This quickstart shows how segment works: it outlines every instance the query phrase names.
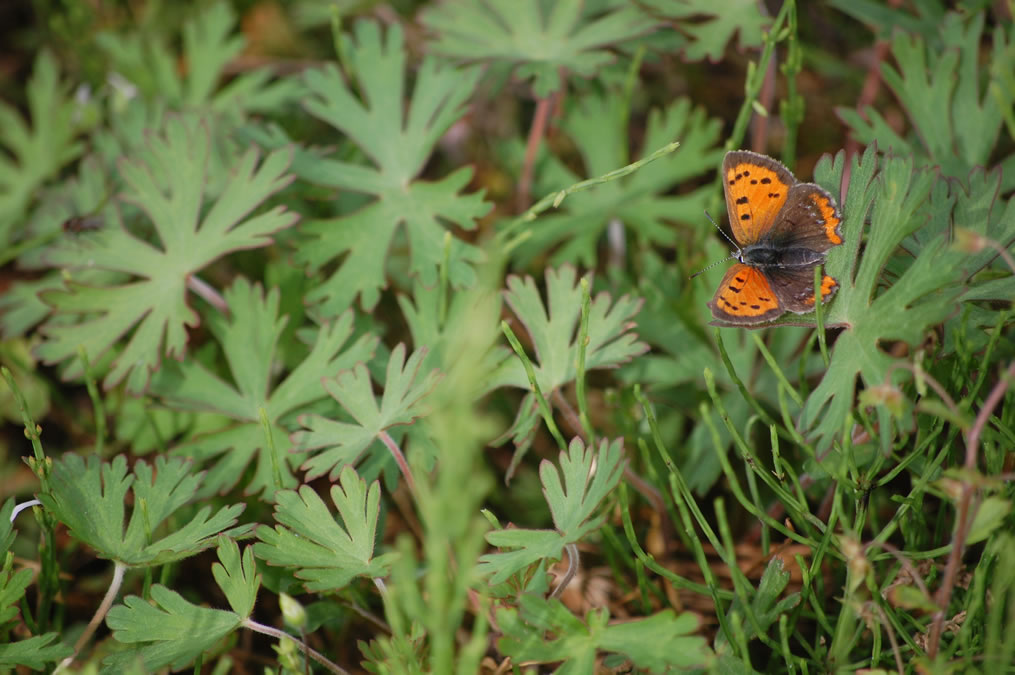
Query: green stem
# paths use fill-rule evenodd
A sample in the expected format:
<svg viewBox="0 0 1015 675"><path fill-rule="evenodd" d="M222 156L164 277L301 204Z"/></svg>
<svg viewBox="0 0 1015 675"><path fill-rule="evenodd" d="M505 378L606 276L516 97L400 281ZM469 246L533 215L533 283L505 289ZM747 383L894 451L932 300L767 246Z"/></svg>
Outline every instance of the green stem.
<svg viewBox="0 0 1015 675"><path fill-rule="evenodd" d="M520 359L526 372L531 389L536 398L545 422L551 434L556 441L560 450L564 451L567 445L553 418L552 411L538 384L533 366L522 346L507 322L502 320L501 325L502 331L507 338L513 349Z"/></svg>

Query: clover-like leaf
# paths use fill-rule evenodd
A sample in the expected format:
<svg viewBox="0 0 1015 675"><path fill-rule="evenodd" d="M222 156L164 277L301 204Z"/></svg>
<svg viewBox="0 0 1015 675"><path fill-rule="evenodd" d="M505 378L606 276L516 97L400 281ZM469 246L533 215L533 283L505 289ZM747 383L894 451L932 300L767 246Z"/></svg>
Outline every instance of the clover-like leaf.
<svg viewBox="0 0 1015 675"><path fill-rule="evenodd" d="M561 70L587 78L594 76L603 66L614 61L609 48L651 31L659 23L635 6L610 7L597 16L584 10L582 0L560 0L551 4L535 0L447 0L425 11L422 18L424 25L439 35L430 47L439 54L468 63L483 62L510 66L519 79L532 79L535 94L542 98L562 88Z"/></svg>
<svg viewBox="0 0 1015 675"><path fill-rule="evenodd" d="M928 169L914 170L912 158L886 158L880 172L875 175L875 152L872 146L859 161L853 160L850 184L844 207L844 245L829 252L827 272L840 281L840 291L828 307L826 323L845 327L838 337L826 374L804 405L802 424L827 445L840 430L853 405L857 375L867 387L883 383L892 360L878 345L891 339L917 345L928 328L939 323L954 311L960 289L962 255L948 248L944 232L930 238L915 258L896 255L902 241L927 222L937 173ZM819 183L836 185L844 165L841 152L834 165L824 160L815 171ZM859 256L865 218L873 202L864 255ZM894 266L888 289L878 292L886 270ZM887 319L905 316L904 322ZM938 190L933 193L940 200L943 192Z"/></svg>
<svg viewBox="0 0 1015 675"><path fill-rule="evenodd" d="M686 60L697 61L706 58L713 62L721 60L728 44L737 34L740 49L761 47L764 32L771 22L771 17L762 14L760 6L752 0L731 0L718 5L712 0L644 0L645 7L666 18L677 20L677 29L689 36L689 43L683 50Z"/></svg>
<svg viewBox="0 0 1015 675"><path fill-rule="evenodd" d="M420 369L426 353L425 347L415 351L406 362L404 344L398 344L389 358L380 406L374 395L368 370L364 364L358 364L350 371L339 373L336 377L324 379L324 388L353 419L352 423L328 419L318 415L306 415L299 419L305 430L294 433L291 439L298 450L323 450L304 463L308 481L330 471L330 480L336 480L344 466L356 464L365 453L384 446L381 435L392 426L410 424L428 412L423 399L432 389L439 377L437 371L431 370L420 378Z"/></svg>
<svg viewBox="0 0 1015 675"><path fill-rule="evenodd" d="M136 463L133 474L128 475L126 459L121 455L106 464L93 455L86 460L75 454L66 454L54 463L50 478L51 492L39 494L39 498L56 519L66 525L73 536L94 549L99 556L133 566L152 566L186 558L214 545L216 536L234 525L243 505L224 506L212 515L210 506L202 507L192 518L161 538L156 538L156 529L193 498L201 479L190 472L190 462L180 459L156 458L154 469L141 459ZM128 522L125 509L128 500L134 505ZM237 535L250 527L240 527L231 532ZM132 500L127 499L128 490L133 492Z"/></svg>
<svg viewBox="0 0 1015 675"><path fill-rule="evenodd" d="M212 463L202 486L202 494L227 491L236 484L252 461L256 461L256 469L246 485L246 493L272 493L278 488L292 488L298 483L293 471L305 457L304 453L290 452L289 437L298 412L328 395L320 381L371 359L377 344L377 338L366 333L350 343L354 318L351 312L321 326L307 357L272 388L271 374L278 357L276 350L287 319L278 317L280 294L276 288L265 297L260 288L239 277L225 295L230 315L213 314L208 327L222 346L234 384L228 383L195 360L168 363L152 378L151 391L173 408L217 413L233 421L226 426L190 439L174 448L172 453ZM273 457L266 434L270 432L277 456ZM267 433L261 419L262 410L269 424Z"/></svg>
<svg viewBox="0 0 1015 675"><path fill-rule="evenodd" d="M459 194L470 180L471 170L465 167L435 182L416 180L440 136L465 113L465 104L478 82L479 69L462 70L438 66L434 58L425 58L417 73L411 102L403 102L406 58L401 29L392 25L383 41L379 26L373 21L359 21L347 56L363 96L357 97L334 65L308 71L304 78L312 95L305 104L307 111L345 133L376 166L371 167L305 154L297 168L305 179L327 187L367 194L377 198L352 214L306 222L300 230L312 239L299 247L294 258L315 272L341 258L336 271L305 298L325 317L344 311L359 295L363 308L373 308L386 284L385 263L390 245L403 224L410 251L409 272L428 286L435 285L444 256L445 221L467 230L475 229L476 219L486 214L491 205L483 201L482 193ZM455 287L471 286L476 280L472 265L483 258L477 248L453 236L447 261L448 278Z"/></svg>
<svg viewBox="0 0 1015 675"><path fill-rule="evenodd" d="M556 390L575 379L580 346L577 342L577 330L581 312L582 294L575 268L563 265L559 270L546 269L547 302L545 306L533 278L509 277L505 300L528 332L536 354L534 366L537 382L543 395L548 397ZM611 297L606 292L595 295L590 305L585 363L587 370L615 367L646 351L649 347L638 340L631 320L639 311L642 301L625 295L611 305ZM530 390L529 382L520 359L514 358L506 361L489 379L492 387L506 385ZM516 444L521 448L527 447L536 424L525 425L535 406L535 396L530 392L521 405L519 416L509 433L514 435Z"/></svg>
<svg viewBox="0 0 1015 675"><path fill-rule="evenodd" d="M376 480L368 487L351 466L345 466L339 478L340 485L331 486L331 498L341 518L341 525L337 522L320 496L309 486L302 486L298 492L284 491L277 496L275 518L280 524L273 529L263 526L256 531L261 542L254 545L255 553L271 565L282 565L296 568L296 577L307 580L307 589L311 591L338 591L356 577L382 577L387 575L394 553L374 556L377 522L379 514L380 486Z"/></svg>
<svg viewBox="0 0 1015 675"><path fill-rule="evenodd" d="M722 150L717 146L721 125L718 119L709 119L702 108L693 109L689 98L676 101L663 110L655 109L649 115L641 152L642 157L676 140L682 143L678 149L625 177L608 181L569 196L556 211L540 217L531 227L531 236L518 247L514 256L524 266L537 256L543 256L550 247L560 246L550 259L555 264L570 262L593 268L598 264L598 251L609 225L615 223L623 226L640 245L674 245L678 235L671 222L693 222L699 220L713 190L708 186L676 195L668 194L676 187L712 172L722 158ZM576 144L588 176L599 176L635 161L628 149L629 131L623 111L627 103L618 94L585 96L569 109L562 126ZM538 177L537 187L545 192L560 190L583 180L557 158L551 158Z"/></svg>
<svg viewBox="0 0 1015 675"><path fill-rule="evenodd" d="M137 596L130 596L109 611L107 623L115 639L133 647L109 656L103 661L104 673L121 673L139 657L148 671L154 671L168 666L173 670L184 668L235 630L247 619L253 607L259 582L252 550L248 546L241 557L237 544L227 537L221 537L218 546L219 563L213 565L213 575L228 599L234 611L213 609L192 604L178 593L159 584L152 586L150 595L155 604Z"/></svg>
<svg viewBox="0 0 1015 675"><path fill-rule="evenodd" d="M552 515L555 531L512 528L493 531L487 534L487 540L491 545L515 550L484 555L480 559L480 571L492 575L491 584L501 583L517 572L542 559L559 559L564 546L577 542L602 524L602 518L592 518L595 509L620 480L624 467L622 440L601 441L597 450L592 447L586 448L579 437L572 440L566 453L562 451L559 458L560 470L547 460L542 461L539 471L545 497Z"/></svg>
<svg viewBox="0 0 1015 675"><path fill-rule="evenodd" d="M705 666L714 662L714 657L704 638L692 634L698 629L699 620L693 613L686 612L678 616L671 610L665 610L643 619L609 624L609 612L606 608L589 611L584 621L574 615L556 598L548 599L532 593L524 593L520 598L519 609L503 608L496 611L497 624L503 635L498 641L498 649L516 662L563 663L556 673L587 673L596 671L597 656L602 652L623 655L640 671L659 673Z"/></svg>
<svg viewBox="0 0 1015 675"><path fill-rule="evenodd" d="M119 168L128 188L128 200L147 214L158 236L160 248L113 224L50 253L51 264L69 267L98 267L141 278L119 285L96 287L70 282L66 291L48 292L44 298L58 314L42 327L47 339L37 351L49 364L75 358L80 345L92 361L100 357L127 332L134 331L103 382L109 388L127 377L129 390L139 392L146 387L150 373L157 368L163 353L180 359L186 347L187 327L196 326L200 318L187 303L187 286L191 276L215 260L231 252L271 244L271 234L295 223L296 215L279 207L251 216L253 210L292 179L284 175L290 159L287 151L274 151L260 163L253 149L240 158L218 199L210 207L203 203L210 141L206 127L187 123L182 117L170 117L162 134L150 138L150 161L123 161ZM76 361L66 371L67 378L81 376L81 363ZM85 315L82 323L69 323L58 319L65 315Z"/></svg>

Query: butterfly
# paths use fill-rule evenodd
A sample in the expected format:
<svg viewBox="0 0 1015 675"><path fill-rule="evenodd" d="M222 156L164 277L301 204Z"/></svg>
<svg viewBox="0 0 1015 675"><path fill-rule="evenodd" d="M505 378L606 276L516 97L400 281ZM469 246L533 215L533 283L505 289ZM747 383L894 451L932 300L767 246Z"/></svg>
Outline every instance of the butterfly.
<svg viewBox="0 0 1015 675"><path fill-rule="evenodd" d="M814 267L824 262L827 251L843 242L840 231L841 215L831 194L816 184L799 182L787 168L775 159L749 151L731 151L725 155L722 166L723 184L730 224L737 250L734 256L738 261L724 276L709 306L715 319L720 323L751 325L770 321L787 312L804 313L812 311L815 306ZM820 286L822 303L834 294L840 284L831 276L823 275Z"/></svg>

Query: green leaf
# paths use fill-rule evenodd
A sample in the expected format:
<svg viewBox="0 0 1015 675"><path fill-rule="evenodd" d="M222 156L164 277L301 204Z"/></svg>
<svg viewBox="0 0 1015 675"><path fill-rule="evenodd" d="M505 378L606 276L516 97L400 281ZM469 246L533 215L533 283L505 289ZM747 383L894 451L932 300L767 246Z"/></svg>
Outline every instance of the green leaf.
<svg viewBox="0 0 1015 675"><path fill-rule="evenodd" d="M987 81L980 75L981 45L985 14L981 12L960 13L948 11L923 33L897 32L892 41L892 54L898 70L887 61L882 64L882 77L904 108L916 134L915 138L901 138L876 110L869 106L863 110L866 119L855 110L839 109L839 114L852 129L854 137L863 143L877 142L881 148L891 150L899 156L911 155L916 157L918 165L938 165L945 174L957 178L963 178L976 167L987 165L996 146L1002 123L1002 112L997 100L990 92L991 87L1001 86L1001 71L992 71ZM999 63L1009 61L1005 54L1008 45L1015 41L1015 27L1009 26L1008 34L1000 27L993 34L993 60Z"/></svg>
<svg viewBox="0 0 1015 675"><path fill-rule="evenodd" d="M156 529L193 498L201 480L190 473L190 463L181 459L156 458L154 469L141 459L135 463L133 475L128 475L125 456L119 455L110 463L102 463L93 455L86 460L69 452L54 463L50 479L51 493L40 493L39 498L58 520L66 525L73 536L93 548L99 556L133 566L152 566L186 558L212 546L218 534L234 525L243 505L225 506L212 516L210 506L203 507L186 523L176 524L176 529L161 538L156 538ZM125 505L129 502L135 506L127 522ZM127 499L128 490L133 492L133 499ZM240 527L237 533L250 528Z"/></svg>
<svg viewBox="0 0 1015 675"><path fill-rule="evenodd" d="M487 62L509 66L517 77L524 80L532 79L535 95L541 99L562 88L561 69L589 79L614 59L607 49L651 31L658 23L636 7L609 8L596 17L584 10L581 0L560 0L551 4L535 0L454 0L435 5L422 15L423 24L439 36L430 46L434 52L464 62Z"/></svg>
<svg viewBox="0 0 1015 675"><path fill-rule="evenodd" d="M7 643L0 643L0 666L22 666L37 670L42 670L46 668L46 664L61 660L73 653L71 646L60 643L50 644L59 639L60 635L56 631L18 641Z"/></svg>
<svg viewBox="0 0 1015 675"><path fill-rule="evenodd" d="M953 223L964 230L964 235L971 233L994 242L1004 249L1009 249L1015 239L1015 199L1010 198L1006 200L1000 197L1003 177L1000 168L988 172L978 168L972 171L964 180L950 183L951 192L955 197L955 206L951 219L945 218L946 222ZM993 247L986 246L963 259L964 280L968 286L967 296L982 292L981 286L992 281L995 275L983 275L983 279L976 276L993 263L996 272L1010 281L1012 270ZM1000 300L1011 300L1010 296L1002 296Z"/></svg>
<svg viewBox="0 0 1015 675"><path fill-rule="evenodd" d="M23 396L27 407L36 419L45 419L50 411L50 382L40 371L37 362L31 354L30 341L25 337L2 342L2 363L8 368ZM9 387L2 387L0 391L0 418L17 424L23 421L20 402Z"/></svg>
<svg viewBox="0 0 1015 675"><path fill-rule="evenodd" d="M567 453L561 452L559 457L560 467L559 472L548 459L541 462L539 472L544 494L551 511L555 528L569 541L575 541L597 527L600 523L588 520L599 503L619 482L623 469L622 457L623 453L622 438L608 443L604 440L600 442L598 450L594 455L592 448L586 449L578 437L571 441Z"/></svg>
<svg viewBox="0 0 1015 675"><path fill-rule="evenodd" d="M342 524L338 524L319 495L310 486L302 486L298 492L284 491L277 496L275 518L280 524L271 529L266 526L258 527L257 536L262 541L254 545L255 553L271 565L282 565L297 568L296 577L307 580L307 591L337 591L349 584L352 579L360 576L370 578L387 576L394 553L375 557L374 552L380 497L380 485L376 480L368 487L351 466L345 466L339 478L340 484L331 487L331 498L339 513Z"/></svg>
<svg viewBox="0 0 1015 675"><path fill-rule="evenodd" d="M598 265L598 253L610 223L620 224L631 239L631 248L654 245L673 246L678 236L672 222L698 222L712 195L712 186L707 186L673 195L673 190L712 172L722 159L722 151L717 145L721 126L718 119L709 119L702 108L693 108L689 99L681 98L662 110L654 108L649 115L639 156L644 156L678 139L682 143L676 151L645 166L625 177L608 181L569 196L557 210L541 217L532 224L529 237L512 256L524 267L554 247L559 247L550 258L553 264L571 262L593 268ZM617 93L602 96L590 95L582 98L568 110L562 126L577 146L587 176L601 176L637 159L628 148L627 102ZM545 193L563 189L582 180L563 160L550 156L541 166L536 188ZM523 150L518 146L519 164Z"/></svg>
<svg viewBox="0 0 1015 675"><path fill-rule="evenodd" d="M67 94L67 87L60 82L55 57L47 50L42 50L37 57L32 75L27 86L27 105L31 126L27 125L15 107L0 101L0 146L4 151L0 153L0 246L6 247L13 238L18 238L15 227L26 211L41 186L82 153L83 145L75 141L77 130L74 120L76 106Z"/></svg>
<svg viewBox="0 0 1015 675"><path fill-rule="evenodd" d="M281 78L270 84L272 76L269 68L246 70L229 81L221 90L216 90L225 73L225 69L244 49L245 41L241 34L236 34L236 16L229 3L219 1L204 6L184 23L182 34L182 55L176 55L167 45L163 32L157 31L145 33L135 30L122 34L104 32L96 35L96 43L108 56L111 68L136 87L145 98L164 101L175 108L192 110L205 107L227 116L242 117L249 112L273 112L302 92L297 78ZM175 63L181 59L187 66L182 73Z"/></svg>
<svg viewBox="0 0 1015 675"><path fill-rule="evenodd" d="M223 536L218 542L218 556L221 563L213 565L213 575L235 611L211 609L192 604L176 592L158 584L152 586L151 595L154 605L139 596L128 596L122 605L115 606L108 612L107 623L117 641L131 645L141 645L105 658L103 672L119 673L140 656L148 672L168 666L174 670L184 668L241 625L247 618L253 606L259 582L251 549L247 546L241 559L237 543Z"/></svg>
<svg viewBox="0 0 1015 675"><path fill-rule="evenodd" d="M760 5L752 0L727 0L720 5L712 0L644 0L644 5L666 19L677 19L677 29L690 37L689 45L684 48L684 57L692 62L708 58L712 63L721 60L728 44L735 35L739 35L738 47L742 50L761 47L764 34L771 22L771 17L762 14Z"/></svg>
<svg viewBox="0 0 1015 675"><path fill-rule="evenodd" d="M305 459L305 454L291 452L290 433L295 414L327 395L320 381L372 358L377 344L377 337L365 333L352 342L354 314L347 312L333 322L322 325L308 354L283 380L272 386L272 374L278 361L278 342L286 324L286 317L279 318L280 291L274 289L265 296L261 288L240 277L224 295L230 311L227 317L217 312L210 317L208 326L222 347L234 384L227 383L195 360L168 363L152 378L151 393L160 397L172 408L218 413L231 422L227 426L177 445L172 452L204 462L213 462L202 486L202 494L228 491L241 479L250 463L256 460L256 469L245 486L247 494L266 493L270 496L279 488L293 488L298 482L292 471ZM260 416L262 409L267 417L278 457L273 461ZM277 486L274 467L277 462L281 484Z"/></svg>
<svg viewBox="0 0 1015 675"><path fill-rule="evenodd" d="M362 93L359 99L334 65L306 72L305 79L312 96L304 103L307 111L341 131L375 164L375 168L304 154L300 174L309 181L327 187L371 195L377 199L349 215L303 223L300 230L311 239L300 246L293 259L316 272L343 257L335 272L305 298L324 316L333 316L348 308L358 295L367 310L378 303L380 290L386 286L385 260L396 235L403 224L411 255L408 272L427 286L435 285L444 255L445 222L470 231L476 227L476 219L486 214L492 206L484 201L482 193L459 194L471 178L471 168L460 169L435 182L416 180L442 134L466 112L465 103L475 89L480 70L439 67L433 58L425 57L416 75L415 88L407 106L403 100L406 60L401 29L396 25L388 29L385 42L375 21L358 21L353 42L347 57ZM456 237L452 239L447 276L455 287L471 286L475 281L473 265L482 259L479 249Z"/></svg>
<svg viewBox="0 0 1015 675"><path fill-rule="evenodd" d="M771 559L759 583L758 589L750 596L751 611L762 631L766 631L778 621L779 616L796 607L800 601L800 593L792 593L780 599L790 580L790 573L785 570L782 558L776 556ZM727 611L727 618L736 613L742 618L741 625L745 641L757 637L754 624L746 619L744 606L738 595ZM715 649L721 658L734 656L729 647L730 639L721 628L715 639Z"/></svg>
<svg viewBox="0 0 1015 675"><path fill-rule="evenodd" d="M220 562L212 564L212 573L216 582L226 597L233 611L240 616L246 617L252 613L260 583L260 576L257 572L253 549L249 546L244 549L242 559L237 542L223 535L219 535L217 554Z"/></svg>
<svg viewBox="0 0 1015 675"><path fill-rule="evenodd" d="M441 310L441 288L439 284L428 289L417 281L413 286L412 298L399 294L398 301L412 337L412 344L427 346L427 352L422 366L424 370L435 368L450 375L462 361L461 350L468 349L482 357L468 363L486 374L496 371L509 355L509 350L496 342L500 332L486 329L497 324L502 306L502 298L497 290L477 287L452 293L444 317ZM475 399L488 392L498 384L487 377L477 378L464 372L457 384L473 388ZM482 341L477 343L477 337L482 337Z"/></svg>
<svg viewBox="0 0 1015 675"><path fill-rule="evenodd" d="M480 572L492 574L491 584L501 583L517 572L542 559L559 559L564 546L579 541L602 524L602 518L590 518L598 505L620 480L624 467L622 440L601 441L597 451L590 447L586 449L581 439L577 437L571 441L567 452L559 453L560 470L547 460L542 461L539 471L545 497L550 509L556 531L520 529L516 528L496 530L487 534L487 541L492 545L516 550L485 555L480 558Z"/></svg>
<svg viewBox="0 0 1015 675"><path fill-rule="evenodd" d="M298 420L305 429L292 434L293 445L300 450L324 450L308 460L303 466L307 473L307 480L311 480L330 471L330 480L336 480L343 466L356 464L365 452L373 453L375 449L385 447L378 437L392 426L411 424L418 418L429 413L423 400L436 384L439 374L433 369L420 378L420 369L426 353L426 348L415 351L406 362L404 345L400 343L392 352L389 358L380 406L375 398L366 366L360 362L353 369L324 380L324 388L353 419L353 423L331 420L318 415L305 415Z"/></svg>
<svg viewBox="0 0 1015 675"><path fill-rule="evenodd" d="M5 628L4 625L19 615L18 607L25 594L25 589L31 584L33 576L33 570L26 567L14 572L13 567L13 553L8 553L15 538L15 533L13 529L12 518L15 502L13 498L9 498L0 509L0 628Z"/></svg>
<svg viewBox="0 0 1015 675"><path fill-rule="evenodd" d="M509 277L505 300L528 332L536 354L534 365L536 380L543 395L549 399L552 393L575 379L580 346L577 342L577 327L581 312L582 294L575 268L565 265L557 270L546 269L547 302L545 307L533 278ZM610 295L604 292L593 297L589 310L588 343L586 350L586 370L616 367L645 352L649 347L638 340L632 320L640 309L641 301L626 295L611 305ZM509 386L532 390L520 359L512 358L490 376L489 381L496 386ZM532 433L524 434L523 417L519 417L508 434L515 434L515 444L526 448ZM519 408L521 414L534 407L535 395L530 392Z"/></svg>
<svg viewBox="0 0 1015 675"><path fill-rule="evenodd" d="M1010 500L995 496L991 496L984 499L977 510L966 541L968 546L985 540L1002 525L1012 510L1012 504Z"/></svg>
<svg viewBox="0 0 1015 675"><path fill-rule="evenodd" d="M958 295L962 256L948 248L943 233L925 240L916 258L898 254L900 243L926 223L932 213L951 210L946 183L937 181L937 174L929 169L914 169L912 158L887 158L876 174L874 148L868 148L861 160L852 159L850 186L843 211L845 244L830 251L825 271L840 281L840 291L827 308L826 325L844 327L837 339L827 372L804 406L802 422L826 446L840 433L853 405L856 379L858 375L866 387L883 384L892 360L878 345L892 339L914 345L924 338L925 331L945 320L954 310ZM817 181L827 186L837 184L843 167L841 152L833 166L823 159L816 171ZM864 221L872 203L870 226L862 258L859 254L865 227ZM882 291L883 277L892 269L890 286ZM891 319L905 315L905 322Z"/></svg>
<svg viewBox="0 0 1015 675"><path fill-rule="evenodd" d="M911 5L898 7L875 0L829 0L829 5L860 22L865 24L882 38L889 37L898 31L926 35L933 33L944 17L944 4L936 2L915 3Z"/></svg>
<svg viewBox="0 0 1015 675"><path fill-rule="evenodd" d="M43 298L54 307L57 316L84 315L84 322L69 324L52 319L42 327L47 339L37 351L48 364L74 358L80 345L92 360L97 359L126 333L134 329L129 341L103 382L108 389L126 377L129 391L140 392L146 387L150 373L158 367L162 354L180 359L186 347L187 327L197 326L199 317L187 303L187 285L190 277L220 257L233 251L270 245L272 233L292 225L297 217L280 207L251 216L253 210L292 179L284 175L289 162L289 152L275 151L259 163L256 151L251 150L239 159L218 200L206 206L204 196L210 140L205 125L189 123L180 117L170 117L162 133L149 139L150 161L123 161L119 167L127 186L127 201L142 209L151 220L162 248L156 247L111 223L91 236L50 252L50 263L73 269L86 266L117 271L140 279L120 285L96 287L69 282L67 291L48 292ZM77 361L66 371L65 377L79 377L82 369Z"/></svg>
<svg viewBox="0 0 1015 675"><path fill-rule="evenodd" d="M584 622L575 616L557 599L545 599L529 592L520 597L520 609L504 608L496 610L497 624L504 635L498 641L498 649L516 662L530 662L547 663L564 661L555 673L593 673L599 651L623 655L637 668L652 672L668 672L670 668L683 669L710 664L713 657L703 637L689 635L698 629L699 620L689 612L676 616L672 610L665 610L644 619L608 625L609 613L607 609L593 610L586 615Z"/></svg>
<svg viewBox="0 0 1015 675"><path fill-rule="evenodd" d="M13 284L0 296L0 330L5 338L27 335L28 331L47 317L52 309L42 301L40 294L62 288L62 281L58 275L53 274L32 281L20 281Z"/></svg>

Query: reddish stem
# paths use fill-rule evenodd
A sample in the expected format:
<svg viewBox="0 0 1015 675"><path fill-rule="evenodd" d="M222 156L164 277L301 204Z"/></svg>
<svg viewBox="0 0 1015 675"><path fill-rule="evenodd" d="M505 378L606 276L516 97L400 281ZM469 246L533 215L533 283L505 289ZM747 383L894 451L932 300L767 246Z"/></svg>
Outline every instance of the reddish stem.
<svg viewBox="0 0 1015 675"><path fill-rule="evenodd" d="M932 659L936 658L947 610L956 581L972 519L971 506L974 488L967 477L962 484L962 490L958 501L957 520L952 546L945 569L942 582L935 597L935 602L940 608L934 615L929 635L928 646L928 656ZM976 471L980 438L989 419L1007 391L1009 384L1015 376L1015 362L1012 362L991 391L977 417L966 438L966 453L964 467L968 472Z"/></svg>
<svg viewBox="0 0 1015 675"><path fill-rule="evenodd" d="M527 141L524 162L518 186L517 197L517 209L520 214L529 206L534 164L539 145L545 133L549 116L554 98L552 94L538 100L532 123Z"/></svg>
<svg viewBox="0 0 1015 675"><path fill-rule="evenodd" d="M386 431L381 431L378 437L390 451L406 481L408 487L414 498L418 497L417 496L414 480L404 455L398 446Z"/></svg>

